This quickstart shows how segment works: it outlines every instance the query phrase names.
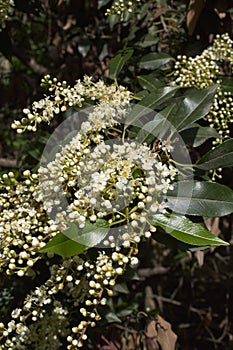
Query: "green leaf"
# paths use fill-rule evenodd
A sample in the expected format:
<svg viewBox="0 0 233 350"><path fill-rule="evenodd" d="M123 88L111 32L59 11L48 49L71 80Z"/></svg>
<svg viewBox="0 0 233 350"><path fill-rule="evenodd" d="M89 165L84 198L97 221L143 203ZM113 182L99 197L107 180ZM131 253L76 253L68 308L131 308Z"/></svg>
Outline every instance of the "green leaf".
<svg viewBox="0 0 233 350"><path fill-rule="evenodd" d="M90 48L91 45L90 42L89 38L87 36L81 35L79 40L78 47L77 46L79 53L83 56L81 57L86 57Z"/></svg>
<svg viewBox="0 0 233 350"><path fill-rule="evenodd" d="M98 9L100 9L108 4L111 0L98 0Z"/></svg>
<svg viewBox="0 0 233 350"><path fill-rule="evenodd" d="M212 234L202 226L194 223L186 217L172 214L172 215L161 214L157 214L151 218L150 223L155 226L158 226L164 230L167 234L184 243L197 246L212 246L227 245L229 244Z"/></svg>
<svg viewBox="0 0 233 350"><path fill-rule="evenodd" d="M134 51L132 48L128 48L120 51L111 59L109 70L109 77L112 79L116 79L118 76L120 72L128 60L132 57Z"/></svg>
<svg viewBox="0 0 233 350"><path fill-rule="evenodd" d="M108 46L109 45L105 44L104 45L101 52L98 57L99 61L103 61L106 56L108 56Z"/></svg>
<svg viewBox="0 0 233 350"><path fill-rule="evenodd" d="M164 136L170 128L171 127L170 123L167 122L168 116L172 113L175 108L176 110L176 105L172 104L156 114L153 120L147 123L143 126L142 127L138 133L136 139L141 143L147 142L145 143L150 144L154 141L155 137L159 139L164 137Z"/></svg>
<svg viewBox="0 0 233 350"><path fill-rule="evenodd" d="M62 256L69 257L73 255L77 255L90 248L95 246L103 240L108 233L109 229L105 220L96 220L98 221L94 224L87 222L84 229L80 229L76 223L71 223L69 228L58 234L47 243L46 246L39 250L42 254L48 252L57 254Z"/></svg>
<svg viewBox="0 0 233 350"><path fill-rule="evenodd" d="M173 184L175 190L168 191L167 196L167 207L172 210L178 213L183 214L200 216L207 217L219 217L227 215L233 212L233 191L226 186L218 184L213 182L195 181L181 181Z"/></svg>
<svg viewBox="0 0 233 350"><path fill-rule="evenodd" d="M160 38L156 37L153 35L149 33L144 36L144 37L141 41L137 43L137 46L144 48L153 46L154 45L157 43L158 43L159 39Z"/></svg>
<svg viewBox="0 0 233 350"><path fill-rule="evenodd" d="M115 312L109 312L109 313L105 315L105 317L109 324L110 323L122 323L121 319L117 316Z"/></svg>
<svg viewBox="0 0 233 350"><path fill-rule="evenodd" d="M197 124L192 124L192 127L189 128L184 130L180 133L184 142L195 147L197 147L201 145L207 140L211 138L217 138L219 135L217 131L213 128L209 127L204 127Z"/></svg>
<svg viewBox="0 0 233 350"><path fill-rule="evenodd" d="M113 288L114 291L117 292L125 294L128 294L129 292L129 290L126 283L124 282L119 283L115 284L115 286Z"/></svg>
<svg viewBox="0 0 233 350"><path fill-rule="evenodd" d="M195 251L202 250L207 248L209 247L203 246L205 247L201 246L191 245L180 241L170 235L167 234L159 227L158 226L156 232L152 233L152 238L168 247L169 247L172 249L176 249L184 252L185 251L189 250L190 251Z"/></svg>
<svg viewBox="0 0 233 350"><path fill-rule="evenodd" d="M110 15L108 19L110 28L111 32L118 23L119 25L119 15L115 14L111 14L113 15Z"/></svg>
<svg viewBox="0 0 233 350"><path fill-rule="evenodd" d="M40 253L52 253L60 255L66 257L70 257L74 255L78 255L85 251L85 250L89 248L76 242L70 239L62 233L59 233L49 241L44 247L39 250Z"/></svg>
<svg viewBox="0 0 233 350"><path fill-rule="evenodd" d="M42 150L41 152L40 148L36 148L36 146L35 144L33 149L29 149L28 152L29 155L33 158L39 161L41 160Z"/></svg>
<svg viewBox="0 0 233 350"><path fill-rule="evenodd" d="M208 170L220 168L225 167L229 167L233 166L233 139L228 139L221 144L216 147L212 150L205 154L196 164L196 166L200 169L204 170Z"/></svg>
<svg viewBox="0 0 233 350"><path fill-rule="evenodd" d="M130 310L130 305L128 309L123 309L117 313L119 317L124 318L132 314L134 311L132 308Z"/></svg>
<svg viewBox="0 0 233 350"><path fill-rule="evenodd" d="M174 96L174 94L178 91L179 87L162 87L154 91L153 91L139 102L139 105L144 106L148 108L153 109L157 107L163 103L170 98Z"/></svg>
<svg viewBox="0 0 233 350"><path fill-rule="evenodd" d="M221 77L221 81L222 81L221 85L221 89L224 91L228 91L232 93L233 95L233 81L232 77Z"/></svg>
<svg viewBox="0 0 233 350"><path fill-rule="evenodd" d="M164 86L164 83L158 79L156 78L154 73L152 73L147 75L143 75L137 76L137 78L138 82L143 89L148 89L146 90L152 91L156 89L160 88Z"/></svg>
<svg viewBox="0 0 233 350"><path fill-rule="evenodd" d="M63 231L63 234L72 240L88 247L93 247L100 243L106 236L109 230L109 226L107 224L105 220L98 220L93 224L89 222L86 222L84 229L80 229L78 225L74 222L70 224L70 226L67 230Z"/></svg>
<svg viewBox="0 0 233 350"><path fill-rule="evenodd" d="M145 90L143 90L139 91L139 92L135 94L136 99L141 100L147 96L149 95L149 91Z"/></svg>
<svg viewBox="0 0 233 350"><path fill-rule="evenodd" d="M150 112L155 108L156 108L175 94L179 88L180 87L164 87L153 91L145 96L139 103L139 104L134 106L132 110L127 117L125 123L127 125L135 125L134 123L141 118Z"/></svg>
<svg viewBox="0 0 233 350"><path fill-rule="evenodd" d="M138 65L139 67L139 68L143 69L152 70L157 69L166 64L171 60L171 56L165 53L150 53L144 56L143 56Z"/></svg>
<svg viewBox="0 0 233 350"><path fill-rule="evenodd" d="M192 90L191 95L186 97L179 105L177 110L174 114L169 116L169 121L176 129L178 131L184 130L188 126L207 115L212 105L213 98L215 94L217 87L214 85L201 90Z"/></svg>
<svg viewBox="0 0 233 350"><path fill-rule="evenodd" d="M141 279L140 278L136 270L130 266L128 266L130 265L126 266L124 273L121 277L123 279L127 281L128 282L129 280L133 280L137 281Z"/></svg>

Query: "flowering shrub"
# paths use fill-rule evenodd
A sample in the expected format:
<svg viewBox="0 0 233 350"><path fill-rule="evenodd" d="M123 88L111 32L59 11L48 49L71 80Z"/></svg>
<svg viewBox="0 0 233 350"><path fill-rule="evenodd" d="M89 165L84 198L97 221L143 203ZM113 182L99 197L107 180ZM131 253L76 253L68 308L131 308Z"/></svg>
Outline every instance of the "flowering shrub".
<svg viewBox="0 0 233 350"><path fill-rule="evenodd" d="M58 349L65 346L69 349L81 348L87 337L88 329L101 319L99 308L107 303L108 298L112 296L117 277L123 274L129 265L133 266L138 264L137 255L140 241L156 234L156 226L165 230L175 238L191 245L217 245L226 243L182 216L169 216L169 202L167 198L168 191L173 192L177 171L175 164L171 157L173 146L164 140L154 143L153 149L146 142L142 143L130 138L129 127L122 124L122 120L127 120L132 110L130 103L132 95L127 89L114 83L109 86L100 81L94 83L86 76L83 82L79 81L72 87L46 76L41 83L48 87L49 95L38 102L34 102L31 109L24 109L24 117L14 122L12 126L17 132L36 131L38 124L45 122L49 123L55 116L71 107L79 108L92 104L91 108L84 109L86 113L78 131L56 151L53 158L40 165L37 174L25 169L20 176L11 172L2 175L0 203L2 210L0 222L1 250L0 256L1 270L8 275L14 274L22 278L35 278L45 258L49 271L49 277L40 285L27 294L21 306L13 310L9 322L0 324L2 349L41 349L49 348Z"/></svg>
<svg viewBox="0 0 233 350"><path fill-rule="evenodd" d="M86 75L72 86L46 74L41 83L46 92L43 98L23 110L23 116L11 124L16 133L11 142L7 139L10 132L1 131L7 151L0 152L0 156L18 155L11 146L13 142L23 155L19 163L19 169L0 172L0 287L0 349L95 349L101 346L98 341L105 329L109 331L109 323L122 322L121 327L131 332L125 344L125 337L119 337L123 347L128 348L136 322L141 336L134 341L149 350L160 331L167 332L169 325L154 317L158 311L145 285L148 281L131 282L141 267L162 261L164 253L156 241L180 250L191 251L228 244L208 231L204 219L228 215L233 212L233 192L228 187L209 181L208 172L217 168L232 166L233 144L228 132L228 123L231 119L231 82L221 76L226 56L232 64L232 41L226 36L218 37L213 46L195 59L182 58L176 65L177 80L173 85L167 72L171 70L171 54L179 50L184 30L180 28L185 15L185 3L165 1L89 1L85 2L63 1L15 1L15 17L1 34L2 41L1 52L11 60L4 85L1 118L12 120L26 101L33 101L38 92L37 79L48 72L69 81L86 73L95 75L93 79ZM12 12L14 1L0 2L0 25L4 26L7 18ZM215 137L219 137L216 147L202 155L194 148ZM171 350L175 347L176 338L168 330ZM197 124L207 117L211 128ZM34 151L37 155L34 160L26 157ZM7 88L8 81L12 88L13 99ZM161 286L153 281L153 292ZM47 140L48 130L55 129ZM142 297L138 297L138 282ZM29 147L21 148L27 140ZM229 327L227 321L223 332ZM141 326L136 321L141 317ZM221 129L217 126L221 118ZM124 292L126 303L121 296ZM216 124L219 136L215 131Z"/></svg>
<svg viewBox="0 0 233 350"><path fill-rule="evenodd" d="M93 326L101 317L98 312L98 305L106 305L106 295L112 295L112 288L118 275L122 275L128 264L135 265L138 261L136 257L139 243L143 237L148 238L156 229L148 220L149 214L164 211L165 203L162 198L169 188L172 189L171 181L176 174L176 169L171 165L163 164L156 152L152 153L148 146L122 140L122 144L104 144L105 138L111 134L111 130L115 130L115 137L122 134L121 128L117 129L118 120L125 116L132 95L124 88L115 84L107 86L101 81L94 84L86 76L83 83L79 81L72 89L65 82L61 84L47 76L43 81L53 94L38 102L33 102L32 111L24 109L25 117L20 121L15 121L12 126L20 133L26 130L36 131L37 124L43 121L49 122L55 115L69 107L75 105L80 107L87 98L99 102L82 124L79 132L56 154L55 159L45 167L40 167L37 174L33 174L28 170L24 171L19 181L12 172L2 176L1 185L4 190L1 196L2 213L0 230L2 238L1 265L8 275L15 273L20 277L25 275L31 277L35 275L35 263L42 258L41 252L57 253L67 257L59 264L50 263L50 277L44 284L38 287L26 297L23 307L12 311L12 320L7 325L1 324L2 338L6 339L2 349L13 348L41 347L41 334L46 333L46 343L43 348L53 345L53 349L61 347L61 337L67 336L67 349L80 348L87 337L85 331L89 326ZM92 241L87 239L88 230L98 234L97 243L103 240L103 247L110 247L109 251L99 250L92 261L76 256L68 257L86 251L88 247L93 245ZM77 324L69 318L73 306L77 307L75 319L81 318ZM60 190L64 192L68 207L63 207L59 197ZM71 233L73 244L66 244ZM68 335L68 327L72 328L72 334ZM55 237L50 243L46 244L51 237ZM56 207L56 213L50 216Z"/></svg>

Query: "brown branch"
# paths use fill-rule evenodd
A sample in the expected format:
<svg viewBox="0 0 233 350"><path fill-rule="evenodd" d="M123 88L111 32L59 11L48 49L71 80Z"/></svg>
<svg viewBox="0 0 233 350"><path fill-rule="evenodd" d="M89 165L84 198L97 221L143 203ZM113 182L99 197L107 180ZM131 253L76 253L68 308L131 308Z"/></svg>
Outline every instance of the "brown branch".
<svg viewBox="0 0 233 350"><path fill-rule="evenodd" d="M15 168L19 167L17 165L17 161L13 159L1 158L0 159L0 167L11 168Z"/></svg>
<svg viewBox="0 0 233 350"><path fill-rule="evenodd" d="M150 277L154 275L158 275L165 274L169 271L169 269L161 266L162 267L147 268L143 268L138 270L137 272L140 277L144 277L145 278Z"/></svg>
<svg viewBox="0 0 233 350"><path fill-rule="evenodd" d="M17 47L13 47L12 52L22 63L28 67L35 73L42 76L46 75L49 72L47 68L37 62L36 61L34 57L30 57L27 55L23 53L21 49Z"/></svg>
<svg viewBox="0 0 233 350"><path fill-rule="evenodd" d="M48 69L45 67L37 63L33 57L30 57L27 61L26 63L31 70L36 73L41 75L45 75L48 74Z"/></svg>

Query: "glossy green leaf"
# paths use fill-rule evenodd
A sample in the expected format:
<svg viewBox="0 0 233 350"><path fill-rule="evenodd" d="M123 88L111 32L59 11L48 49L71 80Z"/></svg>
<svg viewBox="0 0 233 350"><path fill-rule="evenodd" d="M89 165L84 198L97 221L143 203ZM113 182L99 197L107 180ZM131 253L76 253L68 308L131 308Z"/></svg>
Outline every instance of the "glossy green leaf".
<svg viewBox="0 0 233 350"><path fill-rule="evenodd" d="M154 73L150 73L152 74L145 75L141 75L137 77L138 82L143 89L148 89L146 90L152 91L156 89L160 88L164 86L164 83L158 79L156 78Z"/></svg>
<svg viewBox="0 0 233 350"><path fill-rule="evenodd" d="M120 51L111 59L109 70L109 77L113 79L116 79L118 76L120 72L129 59L132 57L134 51L132 48L128 48Z"/></svg>
<svg viewBox="0 0 233 350"><path fill-rule="evenodd" d="M219 135L217 131L213 128L209 127L204 127L197 124L192 124L192 127L189 128L184 130L180 133L184 142L189 145L191 145L195 147L197 147L201 145L207 140L211 138L217 138Z"/></svg>
<svg viewBox="0 0 233 350"><path fill-rule="evenodd" d="M174 184L174 190L167 192L167 207L172 210L178 213L192 215L208 217L219 217L227 215L233 212L233 191L226 186L216 183L212 182L196 181L182 181Z"/></svg>
<svg viewBox="0 0 233 350"><path fill-rule="evenodd" d="M164 136L170 128L171 127L170 123L167 122L168 116L172 113L175 108L176 110L176 105L172 104L156 114L153 120L143 125L137 135L136 139L141 143L147 142L145 143L150 144L154 141L155 138L160 139L164 137Z"/></svg>
<svg viewBox="0 0 233 350"><path fill-rule="evenodd" d="M220 168L225 167L229 167L233 166L233 139L228 139L221 144L216 147L212 150L205 154L196 164L196 165L199 169L208 170Z"/></svg>
<svg viewBox="0 0 233 350"><path fill-rule="evenodd" d="M63 231L63 234L72 240L88 247L93 247L100 243L106 236L109 230L109 226L107 224L105 220L98 220L95 224L89 223L91 222L86 222L85 227L81 230L75 222L71 223L69 228L67 230Z"/></svg>
<svg viewBox="0 0 233 350"><path fill-rule="evenodd" d="M60 255L66 257L70 257L74 255L78 255L85 251L88 247L87 247L76 242L70 239L62 233L58 233L55 237L50 240L44 247L40 249L39 253L52 253Z"/></svg>
<svg viewBox="0 0 233 350"><path fill-rule="evenodd" d="M99 220L94 224L87 222L84 229L80 229L76 223L71 223L69 228L58 234L47 243L48 244L39 251L42 253L48 252L57 254L68 257L73 255L77 255L90 248L95 246L103 240L107 234L109 229L105 220Z"/></svg>
<svg viewBox="0 0 233 350"><path fill-rule="evenodd" d="M164 87L153 91L145 96L139 103L139 104L134 106L132 110L127 117L125 123L127 125L135 125L135 122L141 118L145 116L145 114L158 107L167 100L172 97L176 93L179 88L180 87Z"/></svg>
<svg viewBox="0 0 233 350"><path fill-rule="evenodd" d="M178 131L184 130L188 126L207 115L212 105L213 98L215 94L216 90L216 86L210 86L205 89L199 90L192 90L191 94L184 99L179 105L177 111L172 115L170 115L168 120L176 129Z"/></svg>
<svg viewBox="0 0 233 350"><path fill-rule="evenodd" d="M156 232L152 233L152 238L160 243L164 244L166 247L170 247L172 249L176 249L184 252L185 251L196 251L206 249L209 247L205 246L201 246L188 244L180 241L170 235L166 234L164 231L164 230L157 226L157 228Z"/></svg>
<svg viewBox="0 0 233 350"><path fill-rule="evenodd" d="M171 60L171 56L165 53L150 53L144 56L143 56L138 65L139 67L139 68L143 69L152 70L157 69L166 64Z"/></svg>
<svg viewBox="0 0 233 350"><path fill-rule="evenodd" d="M178 91L179 87L162 87L158 89L154 91L153 91L139 102L139 105L144 106L148 108L153 109L159 106L163 103L170 98L174 96L174 94Z"/></svg>
<svg viewBox="0 0 233 350"><path fill-rule="evenodd" d="M194 223L190 220L184 216L175 215L173 214L171 215L157 214L150 219L150 223L163 229L167 234L184 243L197 246L211 246L227 245L229 244L212 234L202 226Z"/></svg>

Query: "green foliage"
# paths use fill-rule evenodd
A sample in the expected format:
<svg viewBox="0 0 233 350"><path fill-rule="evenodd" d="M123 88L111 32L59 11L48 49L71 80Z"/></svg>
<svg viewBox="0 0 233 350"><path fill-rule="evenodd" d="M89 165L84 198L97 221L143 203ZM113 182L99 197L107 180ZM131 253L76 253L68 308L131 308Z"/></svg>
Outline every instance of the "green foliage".
<svg viewBox="0 0 233 350"><path fill-rule="evenodd" d="M188 215L194 215L206 217L219 217L227 215L233 212L233 191L229 187L212 182L198 181L181 181L174 184L174 190L170 191L167 196L168 204L167 202L168 208L178 213Z"/></svg>
<svg viewBox="0 0 233 350"><path fill-rule="evenodd" d="M173 132L181 131L185 130L186 136L190 129L193 133L193 123L199 120L208 113L211 107L214 94L216 89L213 87L208 88L203 91L198 90L196 91L190 91L188 96L181 100L173 104L172 105L173 100L171 99L178 90L176 87L167 87L163 88L159 88L147 95L140 101L140 105L146 106L148 108L157 109L163 103L167 101L168 106L161 110L156 114L152 120L144 124L137 138L141 142L147 141L148 131L151 134L155 133L161 137L168 131ZM134 116L134 109L129 116L127 122L135 123L146 111L146 109ZM199 144L204 140L214 136L216 132L208 130L209 135L204 132L200 127L204 136L198 135L199 140L195 142ZM194 132L193 136L197 135ZM151 137L149 142L152 142Z"/></svg>
<svg viewBox="0 0 233 350"><path fill-rule="evenodd" d="M162 67L164 65L165 65L170 62L171 58L168 54L162 53L150 53L142 57L138 64L138 65L140 69L151 70L155 70Z"/></svg>
<svg viewBox="0 0 233 350"><path fill-rule="evenodd" d="M206 126L204 127L194 123L192 125L187 127L187 129L182 130L181 133L182 138L187 145L192 145L193 147L197 147L203 144L204 143L209 139L213 139L218 137L218 132L213 128Z"/></svg>
<svg viewBox="0 0 233 350"><path fill-rule="evenodd" d="M191 245L204 246L208 246L229 245L225 242L212 234L202 226L194 223L190 220L184 216L179 216L174 214L170 215L166 215L158 214L150 219L150 223L163 229L165 233L184 243ZM154 236L156 240L156 232Z"/></svg>
<svg viewBox="0 0 233 350"><path fill-rule="evenodd" d="M39 252L42 253L50 253L57 254L64 257L70 257L74 255L78 255L84 252L87 248L87 246L82 245L79 243L72 240L62 233L57 233L55 237L50 240L46 245L45 247L41 248Z"/></svg>
<svg viewBox="0 0 233 350"><path fill-rule="evenodd" d="M207 115L211 107L216 88L215 85L207 88L202 91L200 90L192 91L189 96L185 97L183 101L178 105L178 109L174 115L169 115L168 121L175 127L177 131L181 131L189 126L193 123Z"/></svg>
<svg viewBox="0 0 233 350"><path fill-rule="evenodd" d="M89 248L97 246L106 236L109 230L108 225L104 220L98 220L95 224L87 223L84 229L79 229L76 223L71 223L68 229L63 231L59 233L46 244L46 246L39 250L42 253L53 253L61 255L61 256L70 257L74 255L78 255L82 253Z"/></svg>
<svg viewBox="0 0 233 350"><path fill-rule="evenodd" d="M154 73L149 73L151 74L143 75L139 75L137 78L138 83L140 84L141 88L149 91L149 92L161 87L162 87L166 84L163 81L156 78L156 74Z"/></svg>
<svg viewBox="0 0 233 350"><path fill-rule="evenodd" d="M223 167L232 167L233 165L233 141L232 139L228 139L221 144L216 147L208 152L197 162L196 166L201 169L206 170L210 170Z"/></svg>
<svg viewBox="0 0 233 350"><path fill-rule="evenodd" d="M109 77L113 79L117 79L120 72L125 65L130 59L132 56L134 52L134 50L129 48L119 51L111 60L109 70Z"/></svg>

